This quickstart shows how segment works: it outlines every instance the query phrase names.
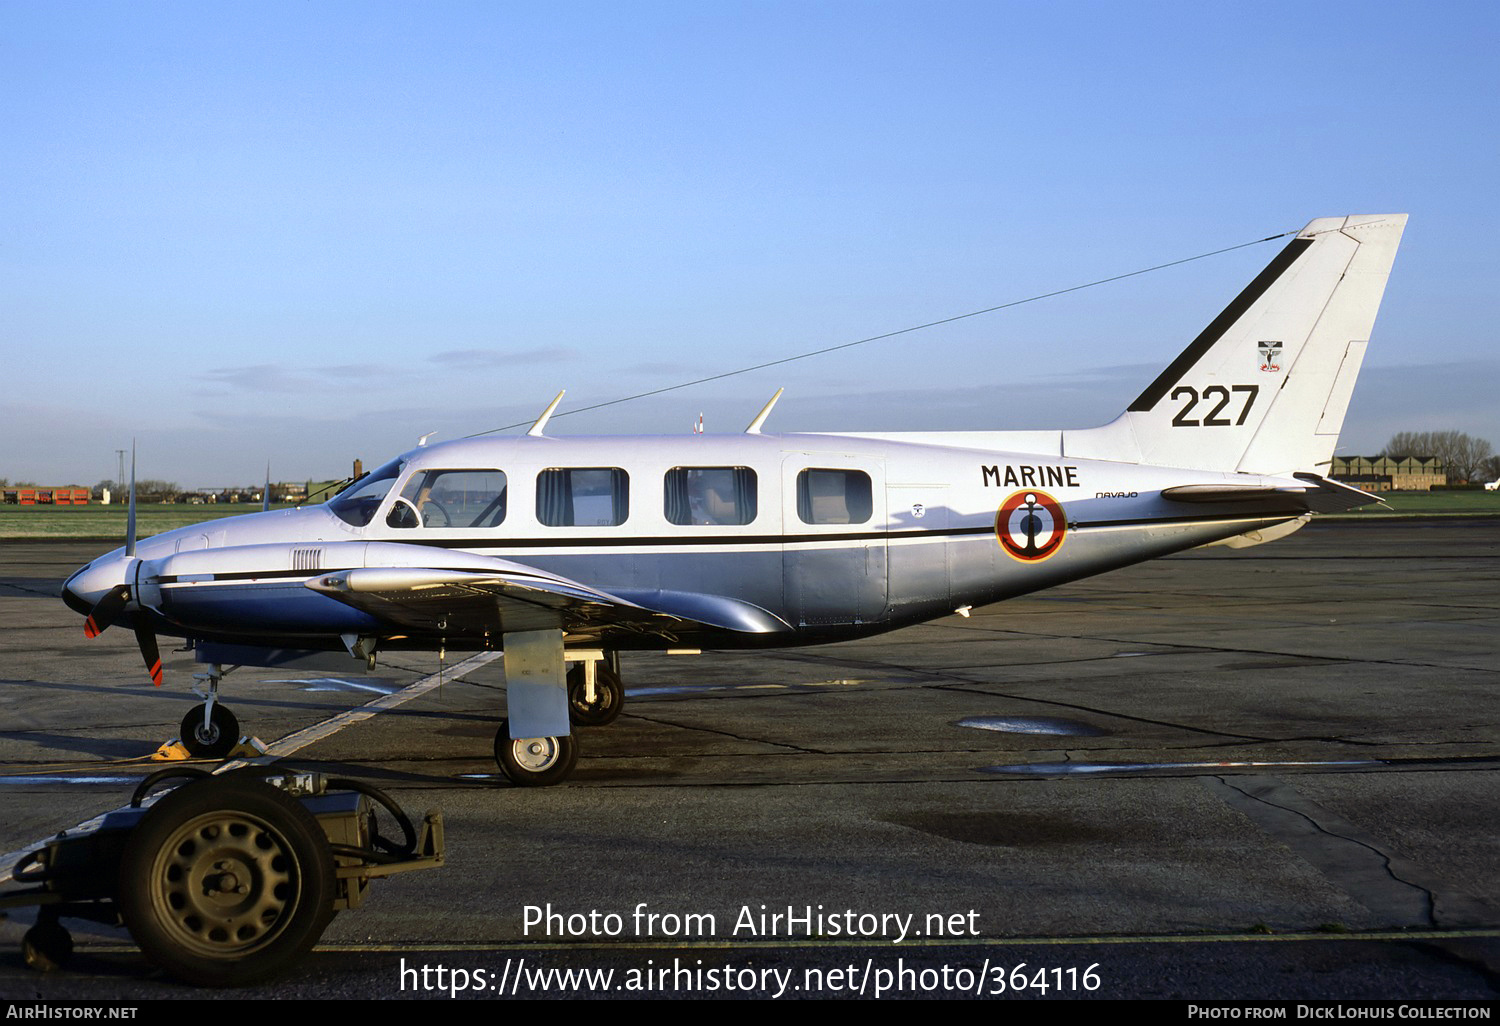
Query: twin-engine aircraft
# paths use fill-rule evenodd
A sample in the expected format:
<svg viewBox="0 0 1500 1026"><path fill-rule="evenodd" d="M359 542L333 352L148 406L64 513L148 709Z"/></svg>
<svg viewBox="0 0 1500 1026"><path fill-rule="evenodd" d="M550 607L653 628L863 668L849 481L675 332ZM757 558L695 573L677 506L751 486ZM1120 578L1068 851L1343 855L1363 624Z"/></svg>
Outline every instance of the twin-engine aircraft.
<svg viewBox="0 0 1500 1026"><path fill-rule="evenodd" d="M183 720L184 741L197 754L224 755L236 739L239 725L216 697L225 667L283 665L317 653L346 653L372 669L381 654L398 650L503 649L508 713L495 738L496 761L516 785L554 784L571 774L578 752L570 725L610 723L625 702L618 653L796 646L878 634L1206 544L1253 545L1292 533L1314 514L1356 507L1376 499L1325 477L1406 218L1384 214L1312 220L1112 424L1086 430L820 434L763 433L773 400L741 435L664 437L549 437L543 432L556 400L525 436L421 445L361 477L324 505L222 519L134 541L133 508L127 544L78 570L62 590L92 636L116 622L134 629L153 680L162 681L157 635L182 637L209 671L203 704Z"/></svg>

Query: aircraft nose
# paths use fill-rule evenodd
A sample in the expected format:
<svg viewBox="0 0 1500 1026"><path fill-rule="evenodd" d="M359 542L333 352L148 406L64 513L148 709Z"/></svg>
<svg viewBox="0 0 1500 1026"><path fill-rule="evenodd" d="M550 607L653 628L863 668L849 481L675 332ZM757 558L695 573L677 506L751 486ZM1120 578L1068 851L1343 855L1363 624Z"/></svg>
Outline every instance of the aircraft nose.
<svg viewBox="0 0 1500 1026"><path fill-rule="evenodd" d="M74 584L78 579L89 567L85 566L69 577L61 587L60 595L67 606L82 615L88 615L92 607L80 596L73 589Z"/></svg>
<svg viewBox="0 0 1500 1026"><path fill-rule="evenodd" d="M124 582L124 560L101 558L86 565L73 573L64 583L61 590L61 598L73 610L87 616L104 595Z"/></svg>

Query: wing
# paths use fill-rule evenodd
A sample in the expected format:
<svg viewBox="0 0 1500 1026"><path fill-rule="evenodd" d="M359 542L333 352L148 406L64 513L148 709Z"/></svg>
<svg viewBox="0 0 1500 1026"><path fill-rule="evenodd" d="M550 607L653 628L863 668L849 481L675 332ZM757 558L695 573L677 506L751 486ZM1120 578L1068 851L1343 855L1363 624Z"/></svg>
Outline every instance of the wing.
<svg viewBox="0 0 1500 1026"><path fill-rule="evenodd" d="M360 610L401 632L440 635L453 638L559 628L575 635L654 634L670 640L708 630L742 633L772 633L792 630L784 621L758 606L725 596L665 591L610 593L523 564L488 558L484 570L394 566L357 568L329 573L306 581L306 587Z"/></svg>

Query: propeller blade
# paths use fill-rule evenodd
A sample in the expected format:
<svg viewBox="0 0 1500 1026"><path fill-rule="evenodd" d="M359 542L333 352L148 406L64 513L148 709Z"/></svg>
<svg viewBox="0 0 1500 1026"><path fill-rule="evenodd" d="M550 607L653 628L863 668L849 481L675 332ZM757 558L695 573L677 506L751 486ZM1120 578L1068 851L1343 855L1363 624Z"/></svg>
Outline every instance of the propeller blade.
<svg viewBox="0 0 1500 1026"><path fill-rule="evenodd" d="M97 637L113 623L130 598L130 588L126 585L121 585L106 593L94 607L86 619L84 627L86 637L91 638Z"/></svg>
<svg viewBox="0 0 1500 1026"><path fill-rule="evenodd" d="M136 467L135 444L133 439L132 445L131 464L131 478L128 504L127 527L127 534L125 552L127 556L134 556L136 547Z"/></svg>
<svg viewBox="0 0 1500 1026"><path fill-rule="evenodd" d="M140 626L135 629L136 638L150 678L154 686L161 687L164 679L163 668L158 645L155 635L148 627Z"/></svg>

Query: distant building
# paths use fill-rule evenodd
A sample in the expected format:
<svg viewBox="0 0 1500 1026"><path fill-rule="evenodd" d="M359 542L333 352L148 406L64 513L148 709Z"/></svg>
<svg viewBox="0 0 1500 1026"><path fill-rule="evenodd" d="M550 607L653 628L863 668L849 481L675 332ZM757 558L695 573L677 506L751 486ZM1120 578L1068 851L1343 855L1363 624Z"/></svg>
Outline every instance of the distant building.
<svg viewBox="0 0 1500 1026"><path fill-rule="evenodd" d="M1436 486L1445 486L1447 482L1446 467L1437 457L1348 457L1334 456L1330 476L1336 480L1372 491L1426 491Z"/></svg>

